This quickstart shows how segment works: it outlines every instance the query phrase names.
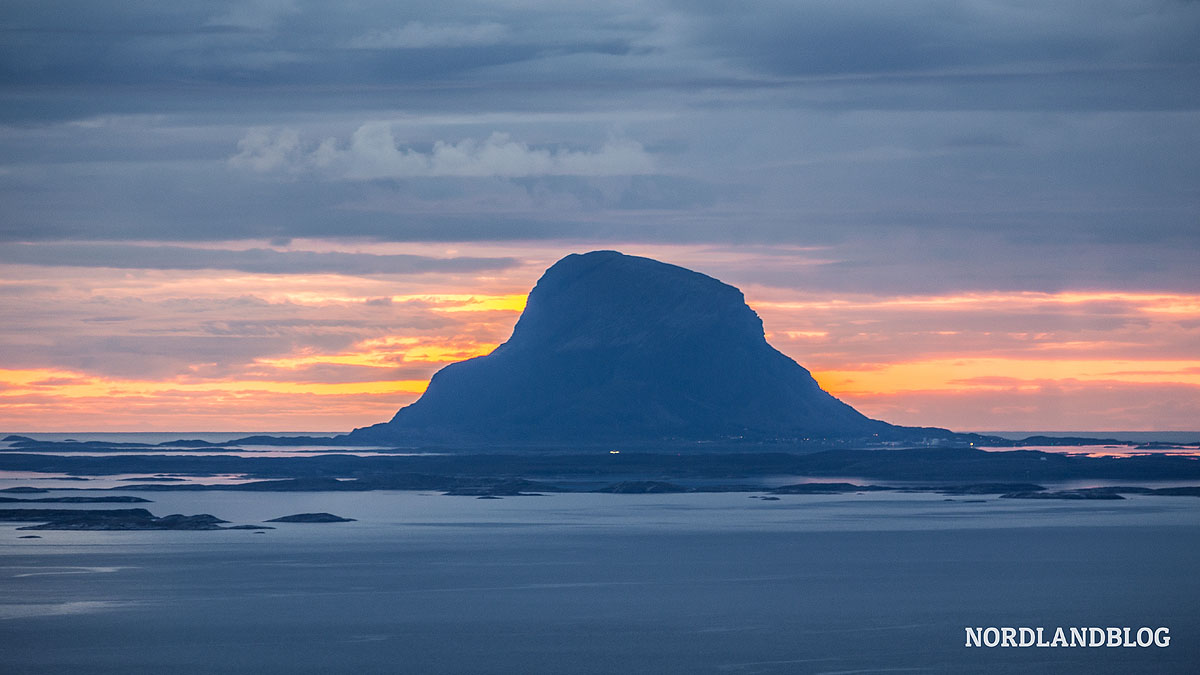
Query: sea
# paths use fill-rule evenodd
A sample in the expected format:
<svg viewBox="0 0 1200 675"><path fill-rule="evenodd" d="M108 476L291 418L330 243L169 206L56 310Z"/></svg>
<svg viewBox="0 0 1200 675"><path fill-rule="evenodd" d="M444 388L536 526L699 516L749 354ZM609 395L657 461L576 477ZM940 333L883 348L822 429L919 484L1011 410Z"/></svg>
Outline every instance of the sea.
<svg viewBox="0 0 1200 675"><path fill-rule="evenodd" d="M1019 500L897 492L827 495L781 495L773 502L745 492L636 495L576 493L484 499L415 491L282 493L198 491L141 493L148 509L159 515L210 513L236 524L256 524L291 513L328 512L356 520L343 523L272 523L272 531L26 531L17 523L0 523L0 673L200 674L209 673L615 674L1090 673L1195 673L1200 653L1200 498L1135 495L1116 501ZM1042 628L1047 643L1056 628L1152 629L1169 638L1167 646L967 646L970 632ZM88 494L55 489L29 497ZM102 504L49 504L56 508L97 508Z"/></svg>

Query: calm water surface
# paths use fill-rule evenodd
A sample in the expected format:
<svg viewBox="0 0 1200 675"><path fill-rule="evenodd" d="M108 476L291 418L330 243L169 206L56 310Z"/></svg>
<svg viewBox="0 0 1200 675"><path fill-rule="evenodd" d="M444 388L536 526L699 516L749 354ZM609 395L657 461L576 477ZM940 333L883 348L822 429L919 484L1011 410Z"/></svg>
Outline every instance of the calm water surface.
<svg viewBox="0 0 1200 675"><path fill-rule="evenodd" d="M1195 672L1200 634L1200 498L1137 497L1111 502L948 501L932 494L795 495L770 503L739 494L629 495L576 494L483 500L408 492L147 494L155 514L208 512L244 524L297 512L327 511L359 520L344 524L281 524L270 532L37 532L42 539L20 539L16 524L0 524L0 673L676 673L1065 672L1072 673ZM1173 642L1166 649L967 649L963 645L967 626L1169 626Z"/></svg>

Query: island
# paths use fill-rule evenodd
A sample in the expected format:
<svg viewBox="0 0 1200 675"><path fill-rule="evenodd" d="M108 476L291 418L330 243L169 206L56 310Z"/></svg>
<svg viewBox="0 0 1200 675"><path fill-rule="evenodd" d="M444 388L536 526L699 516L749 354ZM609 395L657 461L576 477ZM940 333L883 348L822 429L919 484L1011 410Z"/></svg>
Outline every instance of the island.
<svg viewBox="0 0 1200 675"><path fill-rule="evenodd" d="M82 497L78 496L31 498L0 497L0 503L148 503L152 501L141 497L111 495L111 496Z"/></svg>
<svg viewBox="0 0 1200 675"><path fill-rule="evenodd" d="M356 519L342 517L332 514L323 512L317 513L307 513L295 514L272 519L265 521L266 522L297 523L325 523L352 522Z"/></svg>
<svg viewBox="0 0 1200 675"><path fill-rule="evenodd" d="M249 526L221 527L226 521L209 514L186 515L175 514L159 517L142 508L127 509L0 509L0 522L33 522L38 524L16 528L20 530L213 530L236 529L260 529L260 526Z"/></svg>

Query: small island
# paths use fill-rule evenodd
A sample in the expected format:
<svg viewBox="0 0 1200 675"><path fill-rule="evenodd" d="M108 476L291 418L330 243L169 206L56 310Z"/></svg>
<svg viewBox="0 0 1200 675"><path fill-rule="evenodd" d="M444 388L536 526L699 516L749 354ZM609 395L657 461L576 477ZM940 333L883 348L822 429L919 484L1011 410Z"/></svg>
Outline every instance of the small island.
<svg viewBox="0 0 1200 675"><path fill-rule="evenodd" d="M322 512L317 513L304 513L285 516L265 521L266 522L299 523L323 523L352 522L356 519L341 517L333 514Z"/></svg>

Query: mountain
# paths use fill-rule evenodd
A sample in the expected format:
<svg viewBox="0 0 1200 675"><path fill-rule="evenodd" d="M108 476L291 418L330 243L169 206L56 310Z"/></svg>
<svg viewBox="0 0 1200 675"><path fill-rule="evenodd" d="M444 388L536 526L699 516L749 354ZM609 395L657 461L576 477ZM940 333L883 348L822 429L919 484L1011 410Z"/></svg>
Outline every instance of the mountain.
<svg viewBox="0 0 1200 675"><path fill-rule="evenodd" d="M566 443L580 444L677 440L863 438L900 429L868 418L821 389L807 370L766 343L762 322L737 288L685 268L611 251L569 255L551 266L536 284L509 340L487 355L448 365L434 375L424 395L385 423L353 431L348 440L480 444Z"/></svg>

